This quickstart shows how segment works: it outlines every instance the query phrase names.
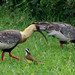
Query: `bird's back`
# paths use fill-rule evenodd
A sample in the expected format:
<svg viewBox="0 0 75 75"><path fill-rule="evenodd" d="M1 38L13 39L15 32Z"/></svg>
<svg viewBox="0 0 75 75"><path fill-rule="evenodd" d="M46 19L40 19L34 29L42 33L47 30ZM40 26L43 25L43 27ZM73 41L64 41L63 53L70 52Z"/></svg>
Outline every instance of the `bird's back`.
<svg viewBox="0 0 75 75"><path fill-rule="evenodd" d="M54 29L56 32L58 31L66 37L71 39L69 40L75 40L75 27L73 27L69 24L57 22L36 22L34 23L38 24L41 30L44 30L51 33Z"/></svg>
<svg viewBox="0 0 75 75"><path fill-rule="evenodd" d="M14 47L14 46L18 44L21 39L21 36L20 31L16 30L3 30L5 31L1 31L0 34L0 49L4 50L5 49L10 49Z"/></svg>
<svg viewBox="0 0 75 75"><path fill-rule="evenodd" d="M36 59L31 55L26 55L26 57L25 55L26 59L33 61Z"/></svg>

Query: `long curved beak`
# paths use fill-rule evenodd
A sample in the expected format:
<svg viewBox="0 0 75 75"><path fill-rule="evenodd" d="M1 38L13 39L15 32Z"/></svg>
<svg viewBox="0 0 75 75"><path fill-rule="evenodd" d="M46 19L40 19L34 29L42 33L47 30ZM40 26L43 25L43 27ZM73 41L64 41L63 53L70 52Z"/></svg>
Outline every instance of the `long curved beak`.
<svg viewBox="0 0 75 75"><path fill-rule="evenodd" d="M44 37L45 38L47 43L48 43L48 41L46 37L39 28L37 31L41 33Z"/></svg>

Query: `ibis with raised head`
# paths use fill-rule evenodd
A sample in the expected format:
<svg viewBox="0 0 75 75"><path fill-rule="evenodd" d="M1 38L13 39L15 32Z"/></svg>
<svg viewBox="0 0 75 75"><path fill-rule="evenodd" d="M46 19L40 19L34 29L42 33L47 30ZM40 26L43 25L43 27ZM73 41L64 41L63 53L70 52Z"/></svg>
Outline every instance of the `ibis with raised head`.
<svg viewBox="0 0 75 75"><path fill-rule="evenodd" d="M41 33L45 38L47 40L45 36L41 31L38 25L37 24L33 24L29 26L23 31L15 30L8 30L0 31L0 48L3 52L2 53L2 57L1 58L3 62L4 53L7 52L9 52L9 56L17 59L20 60L20 58L16 57L11 54L11 51L20 43L21 43L25 42L28 38L29 37L31 36L34 31L37 31Z"/></svg>
<svg viewBox="0 0 75 75"><path fill-rule="evenodd" d="M60 43L60 47L61 46L66 43L71 42L75 43L75 27L74 27L69 24L57 22L36 22L33 24L38 24L41 30L43 30L49 33L47 34L53 36L54 36L59 39Z"/></svg>

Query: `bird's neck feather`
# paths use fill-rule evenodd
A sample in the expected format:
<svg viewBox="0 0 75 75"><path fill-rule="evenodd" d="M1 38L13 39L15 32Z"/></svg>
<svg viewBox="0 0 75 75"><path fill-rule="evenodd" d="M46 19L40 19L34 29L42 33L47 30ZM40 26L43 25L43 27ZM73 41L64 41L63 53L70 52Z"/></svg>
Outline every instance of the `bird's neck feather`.
<svg viewBox="0 0 75 75"><path fill-rule="evenodd" d="M22 40L24 40L31 36L35 29L35 26L31 25L32 26L27 27L24 31L20 32L22 36Z"/></svg>
<svg viewBox="0 0 75 75"><path fill-rule="evenodd" d="M34 25L30 25L30 26L26 28L23 32L23 35L27 38L31 36L35 29L35 26Z"/></svg>

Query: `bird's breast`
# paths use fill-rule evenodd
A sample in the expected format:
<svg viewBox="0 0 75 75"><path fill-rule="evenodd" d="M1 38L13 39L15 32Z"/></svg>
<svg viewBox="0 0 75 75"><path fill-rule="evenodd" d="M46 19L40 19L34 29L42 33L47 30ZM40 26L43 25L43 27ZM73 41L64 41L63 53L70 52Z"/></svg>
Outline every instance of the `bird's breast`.
<svg viewBox="0 0 75 75"><path fill-rule="evenodd" d="M27 39L28 38L24 38L19 42L21 43L25 42Z"/></svg>
<svg viewBox="0 0 75 75"><path fill-rule="evenodd" d="M56 31L55 30L51 31L48 35L50 35L54 36L60 40L63 41L68 41L68 38L59 31Z"/></svg>
<svg viewBox="0 0 75 75"><path fill-rule="evenodd" d="M26 59L28 63L32 63L32 61L27 59Z"/></svg>
<svg viewBox="0 0 75 75"><path fill-rule="evenodd" d="M21 39L20 43L22 43L26 41L27 39L23 32L20 32L22 38Z"/></svg>

